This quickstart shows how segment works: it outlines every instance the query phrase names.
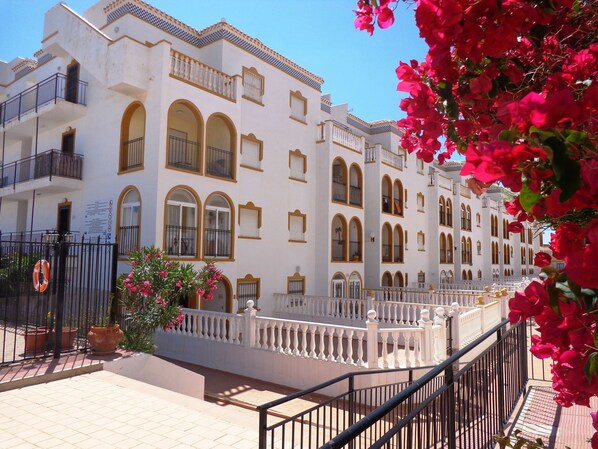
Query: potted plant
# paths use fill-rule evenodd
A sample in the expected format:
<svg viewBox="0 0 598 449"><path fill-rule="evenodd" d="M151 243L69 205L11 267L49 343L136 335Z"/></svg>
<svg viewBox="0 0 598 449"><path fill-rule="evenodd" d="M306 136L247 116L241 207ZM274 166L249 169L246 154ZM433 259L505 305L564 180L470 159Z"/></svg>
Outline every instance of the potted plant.
<svg viewBox="0 0 598 449"><path fill-rule="evenodd" d="M115 323L115 314L111 314L115 296L110 294L107 307L106 315L101 316L97 323L94 325L90 326L90 330L87 335L88 341L91 347L93 354L98 355L109 355L115 353L118 346L122 339L124 334L119 324Z"/></svg>
<svg viewBox="0 0 598 449"><path fill-rule="evenodd" d="M78 329L77 327L69 324L71 320L66 318L63 323L61 334L61 351L72 349L77 335ZM56 319L53 313L51 311L47 313L46 320L46 329L48 333L47 345L50 349L54 349L55 335Z"/></svg>
<svg viewBox="0 0 598 449"><path fill-rule="evenodd" d="M48 338L50 331L50 329L48 325L44 326L39 326L32 328L28 327L25 331L24 338L24 354L42 354L45 352L48 342ZM51 311L50 313L47 315L51 315Z"/></svg>

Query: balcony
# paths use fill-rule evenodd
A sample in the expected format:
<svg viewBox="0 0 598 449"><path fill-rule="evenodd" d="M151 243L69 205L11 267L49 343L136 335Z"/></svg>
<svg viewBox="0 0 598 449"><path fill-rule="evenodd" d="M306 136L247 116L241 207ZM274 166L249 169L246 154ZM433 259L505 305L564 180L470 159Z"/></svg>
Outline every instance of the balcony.
<svg viewBox="0 0 598 449"><path fill-rule="evenodd" d="M359 153L363 153L365 142L364 138L352 132L346 127L331 121L327 121L318 125L317 134L317 141L324 142L330 137L334 143L351 150Z"/></svg>
<svg viewBox="0 0 598 449"><path fill-rule="evenodd" d="M379 144L369 147L365 148L365 162L368 163L379 161L384 164L391 167L401 171L403 170L403 156L392 152L389 150L384 148Z"/></svg>
<svg viewBox="0 0 598 449"><path fill-rule="evenodd" d="M11 196L13 200L25 198L25 193L32 190L45 191L54 193L71 191L80 189L82 185L82 175L83 155L66 153L59 150L53 149L39 154L7 164L3 164L0 169L0 197Z"/></svg>
<svg viewBox="0 0 598 449"><path fill-rule="evenodd" d="M185 257L196 257L197 253L196 249L197 247L196 239L197 231L197 227L191 227L172 225L166 225L166 247L168 256Z"/></svg>
<svg viewBox="0 0 598 449"><path fill-rule="evenodd" d="M210 146L207 147L206 170L206 174L227 179L233 179L233 155L231 151L227 149L222 149Z"/></svg>
<svg viewBox="0 0 598 449"><path fill-rule="evenodd" d="M170 71L171 76L187 82L195 86L231 101L236 101L236 87L235 78L179 52L171 50Z"/></svg>
<svg viewBox="0 0 598 449"><path fill-rule="evenodd" d="M87 83L79 80L73 81L68 81L65 75L58 73L33 86L0 104L0 127L12 129L28 119L43 114L47 117L49 122L63 123L83 115L86 103L86 93ZM28 131L34 131L33 124L32 128Z"/></svg>
<svg viewBox="0 0 598 449"><path fill-rule="evenodd" d="M207 257L226 258L230 258L231 254L231 231L226 229L215 229L205 228L205 240L204 255Z"/></svg>
<svg viewBox="0 0 598 449"><path fill-rule="evenodd" d="M168 166L170 167L182 169L196 172L200 172L199 155L199 143L184 139L171 135L169 137L168 160Z"/></svg>

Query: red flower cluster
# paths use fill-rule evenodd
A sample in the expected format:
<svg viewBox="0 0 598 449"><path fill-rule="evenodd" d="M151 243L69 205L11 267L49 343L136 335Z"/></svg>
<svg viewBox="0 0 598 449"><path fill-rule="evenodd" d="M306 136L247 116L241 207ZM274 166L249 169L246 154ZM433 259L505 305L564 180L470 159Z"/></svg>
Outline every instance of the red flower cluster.
<svg viewBox="0 0 598 449"><path fill-rule="evenodd" d="M389 28L394 22L394 9L396 6L397 1L385 0L359 0L357 5L358 9L354 11L356 13L357 17L354 22L356 28L360 30L366 30L371 35L373 34L376 21L380 28ZM394 4L392 8L390 7Z"/></svg>
<svg viewBox="0 0 598 449"><path fill-rule="evenodd" d="M527 0L414 0L416 23L430 50L423 62L401 63L396 71L399 80L398 89L409 94L399 105L407 116L397 123L404 130L401 141L403 147L429 163L436 157L441 164L455 151L465 155L465 163L460 174L473 176L467 183L475 194L482 194L491 183L498 182L519 195L505 207L517 220L509 225L510 232L521 232L523 222L538 221L554 229L551 245L553 256L566 261L565 271L551 275L543 285L533 284L511 300L511 321L518 321L534 316L540 327L540 336L534 339L533 354L553 359L554 388L559 392L558 399L564 405L587 404L589 396L598 395L598 313L595 309L598 295L598 239L598 45L594 37L598 24L598 2L587 0L553 0L546 2ZM382 15L370 1L360 0L355 26L373 33L376 18ZM551 264L550 254L537 253L533 263L541 267ZM593 448L598 448L598 436L592 440Z"/></svg>

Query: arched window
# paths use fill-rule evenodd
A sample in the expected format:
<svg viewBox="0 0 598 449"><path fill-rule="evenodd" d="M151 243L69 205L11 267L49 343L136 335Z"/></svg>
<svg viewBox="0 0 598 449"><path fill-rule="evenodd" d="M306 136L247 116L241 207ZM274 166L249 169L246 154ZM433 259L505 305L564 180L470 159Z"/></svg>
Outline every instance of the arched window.
<svg viewBox="0 0 598 449"><path fill-rule="evenodd" d="M140 223L141 199L138 190L134 187L129 187L122 192L119 201L119 225L117 237L119 251L119 255L127 255L131 252L140 249Z"/></svg>
<svg viewBox="0 0 598 449"><path fill-rule="evenodd" d="M404 263L404 236L402 227L400 225L396 225L394 229L393 244L394 242L393 253L393 258L394 262Z"/></svg>
<svg viewBox="0 0 598 449"><path fill-rule="evenodd" d="M467 238L466 244L466 248L467 260L469 264L472 264L473 262L472 251L472 242L471 238Z"/></svg>
<svg viewBox="0 0 598 449"><path fill-rule="evenodd" d="M445 271L443 269L440 273L440 279L439 277L440 283L440 284L444 284L447 283L447 275Z"/></svg>
<svg viewBox="0 0 598 449"><path fill-rule="evenodd" d="M421 212L424 212L425 210L425 198L423 194L424 193L419 192L416 196L417 206L417 210Z"/></svg>
<svg viewBox="0 0 598 449"><path fill-rule="evenodd" d="M232 258L232 225L234 222L231 217L232 211L231 205L227 198L220 194L212 194L206 202L205 213L204 236L204 256L215 258Z"/></svg>
<svg viewBox="0 0 598 449"><path fill-rule="evenodd" d="M120 152L119 163L119 172L139 169L143 168L144 160L144 145L145 131L146 113L143 104L136 102L128 107L125 111L122 118L121 125Z"/></svg>
<svg viewBox="0 0 598 449"><path fill-rule="evenodd" d="M446 263L447 261L447 254L446 245L447 247L446 237L444 233L441 233L439 237L439 259L440 263Z"/></svg>
<svg viewBox="0 0 598 449"><path fill-rule="evenodd" d="M351 261L362 261L362 233L363 235L361 223L358 218L354 217L350 222L349 227L349 255Z"/></svg>
<svg viewBox="0 0 598 449"><path fill-rule="evenodd" d="M230 180L234 180L236 175L235 171L236 163L236 132L232 123L229 118L221 114L214 114L208 119L206 129L206 166L205 170L207 175Z"/></svg>
<svg viewBox="0 0 598 449"><path fill-rule="evenodd" d="M444 225L446 224L445 207L445 200L443 196L440 196L439 201L439 223L440 225Z"/></svg>
<svg viewBox="0 0 598 449"><path fill-rule="evenodd" d="M449 199L447 199L446 202L446 224L447 226L451 226L453 225L452 218L452 201Z"/></svg>
<svg viewBox="0 0 598 449"><path fill-rule="evenodd" d="M169 109L168 116L167 167L176 169L189 171L197 173L201 172L201 152L202 130L203 124L201 115L195 106L184 100L173 102Z"/></svg>
<svg viewBox="0 0 598 449"><path fill-rule="evenodd" d="M472 226L471 221L472 214L470 206L467 206L466 211L467 228L466 229L470 231L472 230Z"/></svg>
<svg viewBox="0 0 598 449"><path fill-rule="evenodd" d="M332 169L332 201L347 203L347 168L345 163L342 158L337 158L333 160Z"/></svg>
<svg viewBox="0 0 598 449"><path fill-rule="evenodd" d="M403 275L400 271L397 271L395 274L394 283L394 287L404 287L405 285L405 283Z"/></svg>
<svg viewBox="0 0 598 449"><path fill-rule="evenodd" d="M391 227L389 223L385 223L382 228L382 262L392 262L392 231Z"/></svg>
<svg viewBox="0 0 598 449"><path fill-rule="evenodd" d="M481 215L478 213L476 213L476 226L479 227L481 226Z"/></svg>
<svg viewBox="0 0 598 449"><path fill-rule="evenodd" d="M356 206L362 206L363 202L362 195L363 190L362 187L362 174L361 170L357 164L352 164L350 168L349 180L350 184L349 189L349 203Z"/></svg>
<svg viewBox="0 0 598 449"><path fill-rule="evenodd" d="M337 273L332 277L331 288L332 297L337 298L342 298L346 297L346 280L345 276L341 273Z"/></svg>
<svg viewBox="0 0 598 449"><path fill-rule="evenodd" d="M349 298L354 299L361 299L361 278L358 272L352 272L349 278Z"/></svg>
<svg viewBox="0 0 598 449"><path fill-rule="evenodd" d="M480 255L482 254L482 248L481 241L478 240L476 244L477 250L477 254Z"/></svg>
<svg viewBox="0 0 598 449"><path fill-rule="evenodd" d="M463 205L462 203L460 208L461 210L461 228L462 230L466 230L467 228L466 215L466 211L464 203Z"/></svg>
<svg viewBox="0 0 598 449"><path fill-rule="evenodd" d="M403 186L400 180L396 179L394 183L393 188L393 213L396 215L403 216L404 202L404 193Z"/></svg>
<svg viewBox="0 0 598 449"><path fill-rule="evenodd" d="M462 237L461 240L461 261L463 264L468 263L466 247L466 241L465 237Z"/></svg>
<svg viewBox="0 0 598 449"><path fill-rule="evenodd" d="M462 280L467 280L468 278L467 279L467 274L466 270L462 270L461 277Z"/></svg>
<svg viewBox="0 0 598 449"><path fill-rule="evenodd" d="M168 195L166 201L166 208L165 245L168 256L190 256L195 257L197 254L197 233L199 220L197 208L197 202L195 194L186 188L174 188Z"/></svg>
<svg viewBox="0 0 598 449"><path fill-rule="evenodd" d="M343 261L347 260L346 250L347 246L346 239L347 241L347 223L345 218L341 215L337 215L332 219L331 240L331 261Z"/></svg>
<svg viewBox="0 0 598 449"><path fill-rule="evenodd" d="M391 181L388 176L384 176L382 179L381 192L382 190L382 212L391 213L392 192Z"/></svg>
<svg viewBox="0 0 598 449"><path fill-rule="evenodd" d="M418 251L425 251L425 234L421 231L420 231L417 233L417 237Z"/></svg>
<svg viewBox="0 0 598 449"><path fill-rule="evenodd" d="M384 287L392 287L392 276L390 272L385 272L382 276L381 282L381 286Z"/></svg>
<svg viewBox="0 0 598 449"><path fill-rule="evenodd" d="M480 270L478 270L477 276L478 274L478 279L482 279L482 271Z"/></svg>
<svg viewBox="0 0 598 449"><path fill-rule="evenodd" d="M447 234L447 263L453 263L453 239L451 234Z"/></svg>
<svg viewBox="0 0 598 449"><path fill-rule="evenodd" d="M472 271L470 270L468 270L468 280L471 280L469 281L473 280Z"/></svg>

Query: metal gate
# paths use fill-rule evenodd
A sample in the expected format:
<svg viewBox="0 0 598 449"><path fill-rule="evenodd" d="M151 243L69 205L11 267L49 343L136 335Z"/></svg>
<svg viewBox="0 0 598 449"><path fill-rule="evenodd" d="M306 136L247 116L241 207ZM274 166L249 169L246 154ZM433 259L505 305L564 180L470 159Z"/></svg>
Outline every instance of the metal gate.
<svg viewBox="0 0 598 449"><path fill-rule="evenodd" d="M33 238L25 239L13 236L0 235L0 364L8 364L31 358L58 356L63 352L88 349L87 336L90 325L95 324L106 314L110 295L115 293L116 277L116 265L118 252L115 244L73 238L70 234L45 233Z"/></svg>

